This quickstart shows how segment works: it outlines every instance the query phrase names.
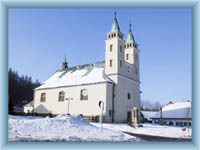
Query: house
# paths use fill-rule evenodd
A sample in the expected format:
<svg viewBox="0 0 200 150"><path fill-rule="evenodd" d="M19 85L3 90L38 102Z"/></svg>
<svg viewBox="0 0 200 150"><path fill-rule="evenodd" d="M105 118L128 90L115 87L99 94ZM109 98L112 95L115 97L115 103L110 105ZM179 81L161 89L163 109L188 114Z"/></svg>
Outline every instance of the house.
<svg viewBox="0 0 200 150"><path fill-rule="evenodd" d="M40 114L48 114L50 113L54 115L68 113L73 115L77 115L81 114L85 117L99 117L102 112L102 108L98 107L100 102L104 102L103 117L104 122L126 122L132 118L132 119L136 125L139 121L140 107L140 94L139 55L138 44L135 43L130 24L127 39L124 41L124 35L120 29L115 12L114 20L110 32L107 34L105 42L105 61L97 62L79 66L69 67L66 60L63 62L62 66L41 85L34 90L34 112Z"/></svg>
<svg viewBox="0 0 200 150"><path fill-rule="evenodd" d="M24 105L23 110L24 113L32 113L33 111L33 101L29 102L28 104Z"/></svg>
<svg viewBox="0 0 200 150"><path fill-rule="evenodd" d="M191 105L192 107L192 102L188 101L186 102L171 102L166 105L167 106L161 107L163 108L150 119L152 119L152 123L161 123L166 125L179 126L191 126L192 122L192 116L191 112L192 110Z"/></svg>

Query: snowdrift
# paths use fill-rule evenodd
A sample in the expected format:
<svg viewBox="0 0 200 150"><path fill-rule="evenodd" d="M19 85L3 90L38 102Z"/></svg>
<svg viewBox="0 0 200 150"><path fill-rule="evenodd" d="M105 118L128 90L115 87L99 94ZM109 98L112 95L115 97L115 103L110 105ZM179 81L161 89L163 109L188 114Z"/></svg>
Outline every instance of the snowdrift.
<svg viewBox="0 0 200 150"><path fill-rule="evenodd" d="M14 141L12 140L33 141L137 141L140 140L132 136L125 134L122 132L115 131L108 129L102 129L91 124L80 117L75 117L67 115L59 115L59 116L52 118L47 117L45 118L33 117L29 117L9 116L9 140Z"/></svg>

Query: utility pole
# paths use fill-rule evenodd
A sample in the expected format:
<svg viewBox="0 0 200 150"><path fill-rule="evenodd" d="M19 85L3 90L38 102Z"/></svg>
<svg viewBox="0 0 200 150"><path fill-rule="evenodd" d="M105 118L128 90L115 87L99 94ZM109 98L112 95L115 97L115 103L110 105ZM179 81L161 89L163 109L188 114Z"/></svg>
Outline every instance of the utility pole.
<svg viewBox="0 0 200 150"><path fill-rule="evenodd" d="M101 132L103 129L103 114L104 106L104 102L103 101L99 101L99 106L101 109L100 124L101 122Z"/></svg>
<svg viewBox="0 0 200 150"><path fill-rule="evenodd" d="M162 115L162 107L160 107L160 125L162 125L163 124L162 119L163 118Z"/></svg>

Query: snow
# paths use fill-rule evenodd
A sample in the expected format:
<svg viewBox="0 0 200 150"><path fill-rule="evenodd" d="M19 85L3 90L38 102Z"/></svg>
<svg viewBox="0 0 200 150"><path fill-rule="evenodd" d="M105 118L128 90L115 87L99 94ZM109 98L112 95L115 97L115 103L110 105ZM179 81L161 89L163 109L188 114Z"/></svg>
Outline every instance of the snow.
<svg viewBox="0 0 200 150"><path fill-rule="evenodd" d="M162 108L162 117L165 118L191 118L191 102L175 102L177 103L168 104ZM151 117L154 118L160 118L160 111L153 116Z"/></svg>
<svg viewBox="0 0 200 150"><path fill-rule="evenodd" d="M158 136L172 138L183 138L187 139L192 137L191 136L192 131L190 127L190 129L186 129L186 131L182 131L182 128L180 127L167 126L163 126L152 124L143 124L142 123L143 127L139 127L135 128L122 123L123 124L116 124L104 123L103 126L103 128L110 129L118 131L127 132L135 134L141 134L145 135ZM91 123L94 125L98 127L101 125L98 123Z"/></svg>
<svg viewBox="0 0 200 150"><path fill-rule="evenodd" d="M67 86L78 85L95 83L108 82L113 82L107 78L104 74L104 62L100 62L102 63L91 64L80 66L70 68L67 70L60 70L55 73L40 86L41 87L36 88L37 91L37 89L50 88L56 87Z"/></svg>
<svg viewBox="0 0 200 150"><path fill-rule="evenodd" d="M142 115L143 113L144 118L149 119L157 113L157 111L141 111Z"/></svg>
<svg viewBox="0 0 200 150"><path fill-rule="evenodd" d="M119 131L115 131L110 129L102 129L99 127L97 127L79 117L75 117L66 115L60 115L56 117L52 118L46 117L46 118L22 116L11 116L10 114L9 119L9 140L12 141L16 140L35 141L139 141L141 140L137 138L124 133Z"/></svg>
<svg viewBox="0 0 200 150"><path fill-rule="evenodd" d="M162 108L163 111L172 110L177 109L190 108L191 106L191 102L177 102L169 104Z"/></svg>

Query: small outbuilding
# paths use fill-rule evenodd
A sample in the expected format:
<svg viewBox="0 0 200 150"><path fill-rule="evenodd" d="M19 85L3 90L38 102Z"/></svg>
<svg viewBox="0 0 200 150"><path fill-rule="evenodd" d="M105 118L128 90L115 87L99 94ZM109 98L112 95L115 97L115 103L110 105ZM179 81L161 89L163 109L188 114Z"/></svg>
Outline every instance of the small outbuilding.
<svg viewBox="0 0 200 150"><path fill-rule="evenodd" d="M192 107L192 102L188 101L186 102L171 102L169 103L165 106L161 108L159 112L154 115L151 119L153 124L159 123L164 125L179 126L191 126L192 122Z"/></svg>
<svg viewBox="0 0 200 150"><path fill-rule="evenodd" d="M33 111L33 101L30 102L24 106L24 113L28 114L26 113L32 113Z"/></svg>

